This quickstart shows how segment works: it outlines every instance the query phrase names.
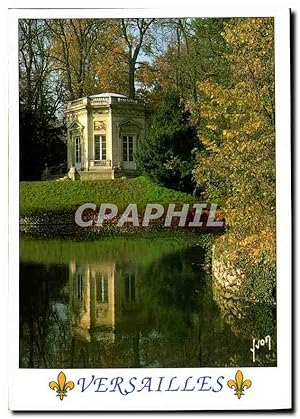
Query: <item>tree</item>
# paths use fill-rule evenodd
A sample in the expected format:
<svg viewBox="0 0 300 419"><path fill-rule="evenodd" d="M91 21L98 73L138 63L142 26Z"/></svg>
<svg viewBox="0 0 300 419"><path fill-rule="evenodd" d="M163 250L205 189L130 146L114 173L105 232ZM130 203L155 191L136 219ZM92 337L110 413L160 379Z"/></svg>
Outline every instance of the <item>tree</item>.
<svg viewBox="0 0 300 419"><path fill-rule="evenodd" d="M149 29L154 19L138 18L134 19L64 19L46 20L47 24L53 36L52 54L57 68L63 79L67 99L70 100L104 90L110 90L128 94L130 98L135 98L135 75L139 64L138 59L143 48L150 41Z"/></svg>
<svg viewBox="0 0 300 419"><path fill-rule="evenodd" d="M98 58L96 66L96 75L99 85L99 92L113 92L128 95L128 70L126 44L122 36L119 19L110 19L106 21L107 28L106 33L102 34L100 41L102 53L100 55L100 44L99 47L99 53L97 54Z"/></svg>
<svg viewBox="0 0 300 419"><path fill-rule="evenodd" d="M120 24L121 24L122 34L126 43L127 51L128 77L128 94L130 98L135 98L135 75L137 67L137 62L139 55L142 50L143 45L145 41L146 35L151 25L155 19L136 18L134 19L121 19Z"/></svg>
<svg viewBox="0 0 300 419"><path fill-rule="evenodd" d="M225 82L229 73L227 61L224 52L226 52L226 42L222 36L223 26L225 19L220 18L216 19L198 18L193 19L185 18L179 18L175 19L168 19L156 20L155 26L157 43L156 49L153 54L154 59L147 63L138 70L137 75L138 79L151 102L157 103L162 97L164 89L176 88L179 94L191 108L200 100L201 93L197 87L197 82L209 79L220 82Z"/></svg>
<svg viewBox="0 0 300 419"><path fill-rule="evenodd" d="M195 128L189 123L189 113L185 110L178 94L174 91L168 91L153 115L151 125L149 137L145 139L142 145L136 153L135 157L140 171L154 181L161 185L175 189L191 192L193 191L192 171L195 161L192 153L198 143Z"/></svg>
<svg viewBox="0 0 300 419"><path fill-rule="evenodd" d="M200 132L201 141L206 145L206 155L198 155L199 164L195 172L198 182L206 181L209 195L225 203L231 208L228 215L230 222L241 230L248 212L247 219L257 213L257 223L250 222L254 230L262 228L266 223L274 206L275 192L274 184L275 180L275 140L274 89L273 34L272 19L260 19L235 19L226 25L224 36L230 48L228 56L231 66L231 85L228 87L208 81L199 84L200 91L205 97L199 107L201 121ZM244 211L242 219L239 210Z"/></svg>
<svg viewBox="0 0 300 419"><path fill-rule="evenodd" d="M224 36L229 48L227 58L230 64L231 83L227 85L208 81L198 84L203 98L198 109L201 123L200 130L200 138L205 147L205 153L198 153L198 163L194 172L197 183L206 185L208 199L219 202L223 207L230 233L218 240L218 247L224 256L226 250L231 259L235 258L242 268L248 270L249 277L253 278L253 268L258 269L256 288L267 290L271 294L274 283L275 249L275 141L274 72L274 41L273 18L242 18L230 20L225 26Z"/></svg>
<svg viewBox="0 0 300 419"><path fill-rule="evenodd" d="M65 146L62 137L62 123L58 119L58 114L61 106L60 95L60 82L56 76L50 54L49 47L51 43L51 36L48 29L43 20L29 19L20 19L19 24L19 106L20 158L20 179L39 179L45 164L58 164L64 160Z"/></svg>
<svg viewBox="0 0 300 419"><path fill-rule="evenodd" d="M107 29L107 21L98 19L54 19L44 21L52 35L52 41L50 51L58 76L62 80L64 91L64 100L70 100L94 93L98 89L99 81L96 75L96 70L98 63L104 56L105 49L101 41Z"/></svg>

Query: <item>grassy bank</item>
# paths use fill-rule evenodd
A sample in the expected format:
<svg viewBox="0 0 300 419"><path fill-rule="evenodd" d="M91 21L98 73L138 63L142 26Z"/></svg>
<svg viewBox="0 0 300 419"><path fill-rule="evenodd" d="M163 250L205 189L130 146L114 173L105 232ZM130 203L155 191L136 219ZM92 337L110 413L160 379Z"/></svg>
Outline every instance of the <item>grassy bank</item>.
<svg viewBox="0 0 300 419"><path fill-rule="evenodd" d="M99 205L102 203L111 203L117 205L120 210L124 210L129 203L136 203L140 209L144 209L147 203L158 203L162 204L175 203L188 203L193 201L192 195L168 189L157 185L142 176L134 179L124 179L93 181L52 181L20 182L20 212L21 216L50 211L63 211L71 210L84 203L90 202Z"/></svg>

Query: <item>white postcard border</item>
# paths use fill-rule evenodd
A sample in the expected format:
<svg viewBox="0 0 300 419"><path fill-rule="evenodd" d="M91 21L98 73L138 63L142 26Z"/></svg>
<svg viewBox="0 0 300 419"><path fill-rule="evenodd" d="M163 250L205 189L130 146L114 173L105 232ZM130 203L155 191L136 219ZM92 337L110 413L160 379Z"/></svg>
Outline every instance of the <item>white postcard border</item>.
<svg viewBox="0 0 300 419"><path fill-rule="evenodd" d="M283 7L260 6L232 7L222 5L208 7L201 5L186 10L175 7L171 10L161 9L60 9L12 9L9 14L9 49L10 53L9 72L9 198L9 323L10 335L8 344L10 357L9 362L10 379L9 390L9 409L14 410L211 410L285 409L291 407L291 171L290 148L290 87L289 10ZM275 16L276 120L276 183L277 243L277 322L278 366L273 368L241 368L245 377L251 379L253 385L242 398L238 399L226 385L228 379L233 378L238 368L149 369L85 369L81 370L71 369L64 370L67 378L77 382L78 378L94 375L98 377L156 377L165 376L170 378L175 376L183 380L190 376L199 377L204 375L213 377L224 376L224 389L218 393L206 392L146 392L134 393L124 396L118 393L97 393L90 391L81 393L78 385L62 403L49 389L48 382L56 377L60 370L48 369L19 369L19 229L19 218L18 119L18 52L17 19L25 17L104 17L138 16L167 17L190 16L204 17Z"/></svg>

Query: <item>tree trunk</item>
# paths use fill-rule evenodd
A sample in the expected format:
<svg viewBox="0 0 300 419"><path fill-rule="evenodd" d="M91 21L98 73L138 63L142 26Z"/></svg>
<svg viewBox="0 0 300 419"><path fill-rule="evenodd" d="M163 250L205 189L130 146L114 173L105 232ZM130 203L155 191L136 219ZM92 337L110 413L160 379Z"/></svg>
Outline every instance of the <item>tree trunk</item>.
<svg viewBox="0 0 300 419"><path fill-rule="evenodd" d="M129 73L128 86L129 98L134 99L135 99L135 63L131 60L129 64Z"/></svg>

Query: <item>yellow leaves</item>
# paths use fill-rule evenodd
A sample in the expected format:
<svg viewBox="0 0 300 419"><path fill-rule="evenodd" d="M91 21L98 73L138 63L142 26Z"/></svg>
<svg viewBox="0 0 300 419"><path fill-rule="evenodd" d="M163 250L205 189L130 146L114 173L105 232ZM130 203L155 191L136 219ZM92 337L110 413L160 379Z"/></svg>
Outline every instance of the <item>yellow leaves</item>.
<svg viewBox="0 0 300 419"><path fill-rule="evenodd" d="M222 135L223 139L228 140L232 139L233 137L234 139L234 135L231 131L225 130L224 129Z"/></svg>
<svg viewBox="0 0 300 419"><path fill-rule="evenodd" d="M201 141L202 143L206 148L208 150L215 153L218 153L218 147L215 141L212 140L205 137L201 137Z"/></svg>
<svg viewBox="0 0 300 419"><path fill-rule="evenodd" d="M207 124L207 128L211 130L215 131L219 129L217 126L218 125L213 125L209 124L208 126Z"/></svg>
<svg viewBox="0 0 300 419"><path fill-rule="evenodd" d="M244 81L250 85L252 84L252 90L259 94L262 86L260 83L261 78L268 80L274 79L274 47L273 22L273 18L249 18L245 19L233 19L227 24L223 35L230 47L230 51L226 58L231 62L232 74L233 79L237 81Z"/></svg>
<svg viewBox="0 0 300 419"><path fill-rule="evenodd" d="M243 254L247 254L247 257L254 262L258 260L262 254L268 253L270 258L275 260L275 255L276 245L274 233L269 229L261 230L260 233L246 236L241 239L241 237L233 233L229 233L226 235L221 237L217 240L219 244L226 247L227 251L227 258L233 260L237 254L236 250L243 253Z"/></svg>
<svg viewBox="0 0 300 419"><path fill-rule="evenodd" d="M244 18L242 19L232 19L226 26L224 31L223 36L228 43L234 47L240 46L245 44L250 46L256 44L262 36L268 38L273 35L273 18Z"/></svg>

